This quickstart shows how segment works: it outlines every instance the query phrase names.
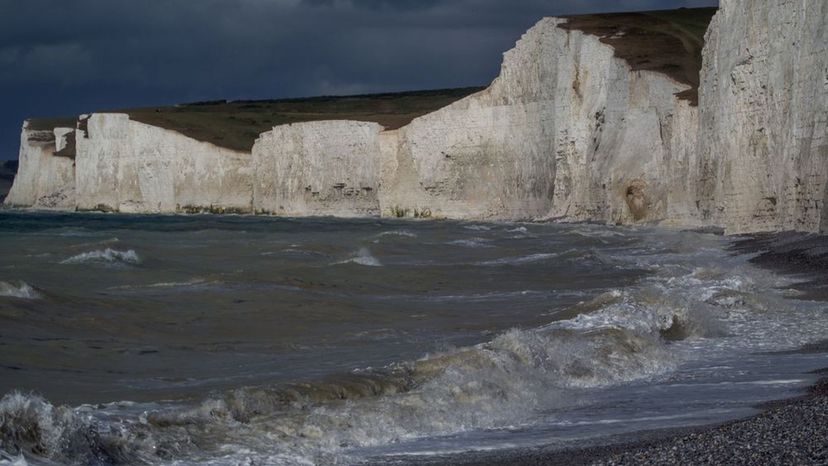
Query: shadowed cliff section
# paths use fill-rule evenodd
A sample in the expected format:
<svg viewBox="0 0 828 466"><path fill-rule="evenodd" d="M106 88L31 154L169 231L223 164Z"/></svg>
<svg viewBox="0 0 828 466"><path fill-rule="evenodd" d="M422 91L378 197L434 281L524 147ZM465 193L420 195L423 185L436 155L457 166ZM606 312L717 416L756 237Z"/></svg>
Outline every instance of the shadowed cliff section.
<svg viewBox="0 0 828 466"><path fill-rule="evenodd" d="M75 128L77 124L77 117L58 117L56 118L34 118L27 120L29 123L28 128L34 131L52 131L57 127Z"/></svg>
<svg viewBox="0 0 828 466"><path fill-rule="evenodd" d="M576 30L599 37L601 42L613 46L616 56L626 61L633 70L651 71L662 73L679 82L691 86L687 91L677 94L679 98L690 101L693 106L698 106L698 92L700 71L702 66L702 49L704 45L704 35L717 8L698 8L661 11L571 16L560 27L567 30Z"/></svg>

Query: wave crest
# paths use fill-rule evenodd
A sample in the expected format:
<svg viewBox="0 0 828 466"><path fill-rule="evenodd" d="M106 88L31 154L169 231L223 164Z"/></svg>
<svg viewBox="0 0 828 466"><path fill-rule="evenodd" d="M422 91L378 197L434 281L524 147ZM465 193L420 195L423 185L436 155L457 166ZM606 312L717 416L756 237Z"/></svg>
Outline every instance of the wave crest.
<svg viewBox="0 0 828 466"><path fill-rule="evenodd" d="M0 281L0 297L9 297L25 299L41 299L42 295L33 287L27 283L20 281L16 284L8 282Z"/></svg>
<svg viewBox="0 0 828 466"><path fill-rule="evenodd" d="M371 253L369 249L362 247L353 257L336 263L339 264L345 264L352 263L361 265L365 266L376 267L381 267L383 264L375 257Z"/></svg>
<svg viewBox="0 0 828 466"><path fill-rule="evenodd" d="M133 250L120 251L111 248L107 248L102 250L96 250L82 253L63 260L60 264L83 264L90 263L113 264L122 264L135 265L141 263L141 259L137 253Z"/></svg>
<svg viewBox="0 0 828 466"><path fill-rule="evenodd" d="M514 257L509 257L479 262L475 265L486 266L517 265L522 265L545 261L558 257L560 255L556 253L538 253L529 255Z"/></svg>
<svg viewBox="0 0 828 466"><path fill-rule="evenodd" d="M598 298L591 315L553 323L539 328L510 330L485 343L430 355L419 360L307 382L276 387L253 387L234 390L190 410L155 413L149 420L159 426L195 426L207 423L246 423L256 430L284 440L282 447L301 457L324 462L325 455L342 455L342 448L374 446L426 436L450 434L470 429L490 428L521 421L539 410L569 406L580 388L595 388L660 376L673 370L679 361L661 332L672 327L675 318L690 319L682 309L666 307L629 293L617 291Z"/></svg>
<svg viewBox="0 0 828 466"><path fill-rule="evenodd" d="M134 425L129 429L125 424L113 423L106 425L82 412L82 408L73 408L53 405L39 396L12 392L0 398L0 449L12 455L21 455L55 461L60 463L95 464L110 464L142 462L155 447L150 436L138 432Z"/></svg>
<svg viewBox="0 0 828 466"><path fill-rule="evenodd" d="M397 236L402 237L415 238L419 235L409 230L403 229L399 229L395 230L383 231L375 236L379 238L387 236Z"/></svg>

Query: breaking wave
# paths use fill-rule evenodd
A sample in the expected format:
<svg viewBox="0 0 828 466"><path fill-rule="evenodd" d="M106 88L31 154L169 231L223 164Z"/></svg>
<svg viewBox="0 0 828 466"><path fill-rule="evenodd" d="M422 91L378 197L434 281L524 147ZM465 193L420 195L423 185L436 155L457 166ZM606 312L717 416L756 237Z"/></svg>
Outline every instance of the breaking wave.
<svg viewBox="0 0 828 466"><path fill-rule="evenodd" d="M43 297L35 288L28 284L21 281L16 284L2 281L0 281L0 297L9 297L25 299L39 299Z"/></svg>
<svg viewBox="0 0 828 466"><path fill-rule="evenodd" d="M0 449L9 457L27 456L61 462L80 464L114 464L150 460L146 454L152 441L136 428L134 423L127 423L103 421L91 416L91 408L71 408L64 406L55 406L39 396L12 392L0 399Z"/></svg>
<svg viewBox="0 0 828 466"><path fill-rule="evenodd" d="M381 267L382 263L375 257L373 256L368 248L361 248L354 256L348 259L336 263L339 264L343 264L352 263L361 265L366 266L377 267Z"/></svg>
<svg viewBox="0 0 828 466"><path fill-rule="evenodd" d="M88 263L111 264L126 264L133 265L141 263L141 259L134 250L130 250L122 251L109 248L102 250L96 250L79 254L63 260L60 264L84 264Z"/></svg>
<svg viewBox="0 0 828 466"><path fill-rule="evenodd" d="M13 455L23 453L56 461L118 463L157 462L174 457L214 457L221 452L201 450L218 434L225 445L252 447L262 462L336 464L347 463L347 450L477 429L491 428L523 422L539 411L572 406L580 389L606 387L630 381L662 377L674 370L683 356L671 348L672 341L717 334L720 330L715 322L698 312L696 304L676 297L672 286L642 290L613 290L575 307L571 318L531 329L512 329L484 343L431 354L418 360L396 363L381 369L366 369L314 381L268 387L236 388L195 405L152 409L131 419L104 415L90 407L56 407L36 396L12 393L0 400L0 448Z"/></svg>

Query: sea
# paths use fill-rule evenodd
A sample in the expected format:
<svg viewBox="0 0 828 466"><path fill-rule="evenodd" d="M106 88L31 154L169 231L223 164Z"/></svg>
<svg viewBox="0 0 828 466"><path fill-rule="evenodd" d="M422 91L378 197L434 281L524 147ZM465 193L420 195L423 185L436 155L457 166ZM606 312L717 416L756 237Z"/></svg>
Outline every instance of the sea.
<svg viewBox="0 0 828 466"><path fill-rule="evenodd" d="M733 239L712 233L584 224L514 223L198 215L170 216L35 212L0 210L0 464L299 465L405 464L433 456L542 446L565 449L617 435L722 422L751 415L763 401L794 396L818 377L809 373L826 365L824 356L797 349L828 336L827 304L804 299L792 287L801 277L779 275L750 264L751 255L734 253Z"/></svg>

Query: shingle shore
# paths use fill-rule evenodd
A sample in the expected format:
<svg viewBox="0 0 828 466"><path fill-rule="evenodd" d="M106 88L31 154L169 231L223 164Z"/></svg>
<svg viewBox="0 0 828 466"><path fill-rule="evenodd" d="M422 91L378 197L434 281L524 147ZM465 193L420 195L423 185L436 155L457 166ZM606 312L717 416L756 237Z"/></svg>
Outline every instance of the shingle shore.
<svg viewBox="0 0 828 466"><path fill-rule="evenodd" d="M823 379L811 388L809 396L780 403L758 415L744 420L737 421L700 432L660 442L655 445L629 450L592 463L596 465L703 464L753 465L828 465L828 379Z"/></svg>

